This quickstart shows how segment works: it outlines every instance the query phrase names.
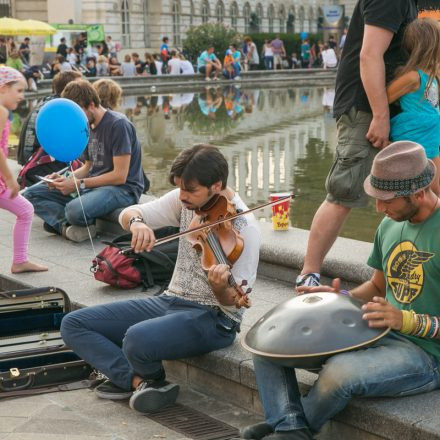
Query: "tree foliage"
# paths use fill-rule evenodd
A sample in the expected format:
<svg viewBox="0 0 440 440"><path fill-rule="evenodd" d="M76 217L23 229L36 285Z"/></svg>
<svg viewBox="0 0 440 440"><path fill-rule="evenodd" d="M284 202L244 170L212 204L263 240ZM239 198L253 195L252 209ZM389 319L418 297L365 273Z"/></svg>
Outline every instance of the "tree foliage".
<svg viewBox="0 0 440 440"><path fill-rule="evenodd" d="M223 59L225 53L230 44L234 43L239 44L242 38L242 36L235 30L220 23L209 23L190 28L186 33L186 37L183 43L183 49L191 61L194 63L199 55L211 45L215 47L215 52L219 59Z"/></svg>

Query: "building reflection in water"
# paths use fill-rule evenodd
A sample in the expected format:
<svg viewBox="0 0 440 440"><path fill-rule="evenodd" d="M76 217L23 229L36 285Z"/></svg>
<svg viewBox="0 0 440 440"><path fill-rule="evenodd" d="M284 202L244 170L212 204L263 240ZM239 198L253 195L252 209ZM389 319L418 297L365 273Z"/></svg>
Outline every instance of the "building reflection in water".
<svg viewBox="0 0 440 440"><path fill-rule="evenodd" d="M167 177L171 162L181 150L197 143L210 143L219 147L230 164L229 184L236 190L250 207L266 202L272 192L292 192L298 195L292 206L292 225L308 229L314 213L325 196L324 181L331 164L336 143L336 128L332 113L334 90L325 88L247 89L232 85L225 88L213 87L207 88L201 93L183 93L164 95L125 96L120 108L135 125L143 148L143 166L151 181L151 194L160 195L171 189ZM371 240L379 219L371 206L352 215L343 232L347 236ZM255 214L262 220L270 221L270 208ZM363 231L359 237L359 225Z"/></svg>

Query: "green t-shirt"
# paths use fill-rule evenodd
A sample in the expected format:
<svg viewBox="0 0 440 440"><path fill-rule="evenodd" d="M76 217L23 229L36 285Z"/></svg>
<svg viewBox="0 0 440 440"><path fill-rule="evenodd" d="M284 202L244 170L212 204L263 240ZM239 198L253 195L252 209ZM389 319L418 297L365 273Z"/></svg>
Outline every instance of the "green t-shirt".
<svg viewBox="0 0 440 440"><path fill-rule="evenodd" d="M402 310L413 310L417 313L440 317L440 208L422 223L413 224L407 221L403 222L397 222L387 218L382 221L376 233L373 250L368 260L368 265L383 272L386 280L386 299L394 306ZM403 335L435 357L440 366L440 340Z"/></svg>

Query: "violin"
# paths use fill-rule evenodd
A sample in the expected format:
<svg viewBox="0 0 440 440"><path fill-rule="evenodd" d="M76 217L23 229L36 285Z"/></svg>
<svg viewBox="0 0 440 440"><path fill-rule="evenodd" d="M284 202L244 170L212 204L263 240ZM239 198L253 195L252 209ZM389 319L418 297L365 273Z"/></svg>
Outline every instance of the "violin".
<svg viewBox="0 0 440 440"><path fill-rule="evenodd" d="M202 268L207 272L213 265L220 264L225 264L231 267L238 259L242 253L244 248L244 241L242 237L232 224L232 220L228 221L231 217L238 215L234 204L228 200L225 196L219 194L215 196L205 205L194 212L196 213L189 226L189 230L195 231L187 235L187 239L191 244L200 254ZM247 280L243 280L240 286L238 285L231 273L228 282L235 292L234 298L236 308L244 307L249 309L250 303L248 296L252 288L243 289L247 284ZM220 223L214 224L220 220L225 220ZM202 229L199 227L207 225Z"/></svg>

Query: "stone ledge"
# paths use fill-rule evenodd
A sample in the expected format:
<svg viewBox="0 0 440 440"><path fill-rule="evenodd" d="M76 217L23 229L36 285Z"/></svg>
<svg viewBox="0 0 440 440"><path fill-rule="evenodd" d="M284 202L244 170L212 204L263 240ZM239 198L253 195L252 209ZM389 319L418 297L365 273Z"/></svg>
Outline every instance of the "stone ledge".
<svg viewBox="0 0 440 440"><path fill-rule="evenodd" d="M125 77L117 76L108 78L115 80L125 90L130 90L131 92L140 91L145 94L146 90L150 92L169 90L177 88L194 89L199 89L207 86L224 85L248 85L262 87L274 87L278 86L285 87L286 82L293 85L305 85L316 84L318 80L320 85L334 85L336 74L336 69L294 69L296 70L259 71L243 72L239 81L225 79L221 78L217 81L206 82L201 74L187 75L167 75L140 77ZM46 94L51 91L52 80L39 80L37 92L26 92L26 96L31 98L42 94ZM107 77L96 77L90 78L84 77L92 82Z"/></svg>

